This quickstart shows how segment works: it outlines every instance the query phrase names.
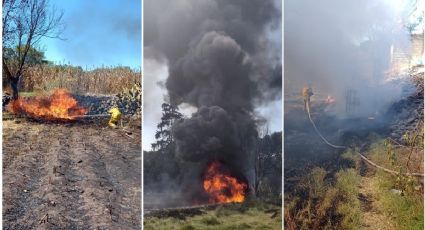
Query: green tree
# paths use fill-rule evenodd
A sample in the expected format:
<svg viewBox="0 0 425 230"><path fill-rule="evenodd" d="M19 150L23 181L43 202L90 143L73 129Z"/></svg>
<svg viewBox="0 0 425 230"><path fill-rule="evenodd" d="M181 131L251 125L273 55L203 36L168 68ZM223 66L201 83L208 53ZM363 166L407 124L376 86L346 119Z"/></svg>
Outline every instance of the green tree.
<svg viewBox="0 0 425 230"><path fill-rule="evenodd" d="M28 49L28 53L25 61L25 65L29 67L30 67L43 64L47 64L49 63L45 58L44 52L37 49L33 47L29 47ZM15 49L7 48L3 48L3 54L8 61L15 64L19 61L18 56L19 52L23 52L24 47L16 47ZM21 48L21 51L17 50Z"/></svg>
<svg viewBox="0 0 425 230"><path fill-rule="evenodd" d="M173 139L172 135L171 130L172 127L175 122L182 119L183 118L182 114L178 111L178 108L167 103L163 103L162 106L162 115L160 123L157 126L158 129L155 135L156 142L152 144L153 151L154 150L163 150L167 148L173 143Z"/></svg>
<svg viewBox="0 0 425 230"><path fill-rule="evenodd" d="M59 38L62 28L62 22L63 12L58 13L56 9L49 6L49 0L3 0L3 15L2 13L3 28L2 32L3 40L2 48L4 54L2 58L3 70L2 68L3 75L9 80L13 93L13 99L18 98L18 84L26 66L34 60L30 60L31 54L36 46L43 37L54 38ZM37 55L33 56L31 57L37 57Z"/></svg>

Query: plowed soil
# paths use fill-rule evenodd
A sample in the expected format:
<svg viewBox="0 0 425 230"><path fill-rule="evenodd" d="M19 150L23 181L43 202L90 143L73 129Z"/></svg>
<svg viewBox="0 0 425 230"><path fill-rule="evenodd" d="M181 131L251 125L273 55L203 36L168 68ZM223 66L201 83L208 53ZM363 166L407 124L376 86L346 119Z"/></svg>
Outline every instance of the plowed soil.
<svg viewBox="0 0 425 230"><path fill-rule="evenodd" d="M130 136L121 130L108 128L105 124L98 124L91 122L75 122L71 124L59 123L37 122L25 120L3 120L3 229L141 229L141 143L140 130L133 129Z"/></svg>

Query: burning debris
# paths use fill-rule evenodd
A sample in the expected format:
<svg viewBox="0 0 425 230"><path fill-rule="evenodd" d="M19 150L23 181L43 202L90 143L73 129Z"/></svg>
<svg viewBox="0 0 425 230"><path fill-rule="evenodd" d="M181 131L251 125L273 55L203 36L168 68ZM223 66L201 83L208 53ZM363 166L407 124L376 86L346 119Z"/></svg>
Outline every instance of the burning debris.
<svg viewBox="0 0 425 230"><path fill-rule="evenodd" d="M218 161L212 161L208 166L205 173L203 183L203 187L206 193L208 194L210 203L220 203L241 202L245 201L248 185L244 182L231 175L229 171Z"/></svg>
<svg viewBox="0 0 425 230"><path fill-rule="evenodd" d="M40 119L58 121L70 121L74 120L79 116L81 116L87 113L87 109L78 105L78 103L67 90L63 89L57 89L49 96L38 96L34 98L25 98L21 97L16 100L10 102L8 106L9 111L15 114L19 114L28 116L33 118Z"/></svg>
<svg viewBox="0 0 425 230"><path fill-rule="evenodd" d="M331 95L328 95L325 100L325 103L329 105L332 104L334 104L336 102L334 97L330 96Z"/></svg>

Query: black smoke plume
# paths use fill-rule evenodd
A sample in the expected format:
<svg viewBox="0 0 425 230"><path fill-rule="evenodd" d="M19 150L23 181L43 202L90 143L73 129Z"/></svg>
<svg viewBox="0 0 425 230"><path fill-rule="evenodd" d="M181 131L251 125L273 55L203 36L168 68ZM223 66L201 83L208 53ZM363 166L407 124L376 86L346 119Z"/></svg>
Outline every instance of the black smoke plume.
<svg viewBox="0 0 425 230"><path fill-rule="evenodd" d="M165 57L170 72L165 84L171 104L178 106L185 102L198 110L190 117L174 125L172 131L175 142L175 156L181 163L183 183L183 190L197 191L201 183L200 176L207 163L212 160L222 161L229 168L246 179L252 187L255 181L254 157L258 135L254 108L265 101L280 99L281 93L281 69L280 48L269 39L273 31L280 30L281 12L275 1L269 0L246 1L242 0L222 0L154 1L145 1L144 18L145 22L144 35L145 50L149 50L150 58Z"/></svg>

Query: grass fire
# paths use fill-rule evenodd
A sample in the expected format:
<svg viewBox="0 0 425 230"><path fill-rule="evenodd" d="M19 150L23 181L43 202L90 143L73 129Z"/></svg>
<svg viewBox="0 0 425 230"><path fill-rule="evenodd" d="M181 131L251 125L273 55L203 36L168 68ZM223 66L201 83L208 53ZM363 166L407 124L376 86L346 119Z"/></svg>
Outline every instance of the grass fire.
<svg viewBox="0 0 425 230"><path fill-rule="evenodd" d="M423 1L369 0L355 0L345 1L331 0L319 3L313 0L285 0L284 37L284 74L285 78L284 113L284 227L289 230L302 229L424 229L424 171L423 167L424 159L424 98L423 93L424 71L424 34Z"/></svg>
<svg viewBox="0 0 425 230"><path fill-rule="evenodd" d="M25 98L21 97L17 99L10 102L7 110L15 114L24 115L33 118L47 120L60 120L62 121L67 120L71 121L76 119L76 117L81 116L87 113L87 109L81 106L79 106L77 100L65 89L56 89L51 95L47 96L37 96L33 98Z"/></svg>
<svg viewBox="0 0 425 230"><path fill-rule="evenodd" d="M124 2L119 0L101 1L5 0L2 5L2 87L2 173L2 225L4 229L142 229L141 212L141 102L141 1Z"/></svg>

